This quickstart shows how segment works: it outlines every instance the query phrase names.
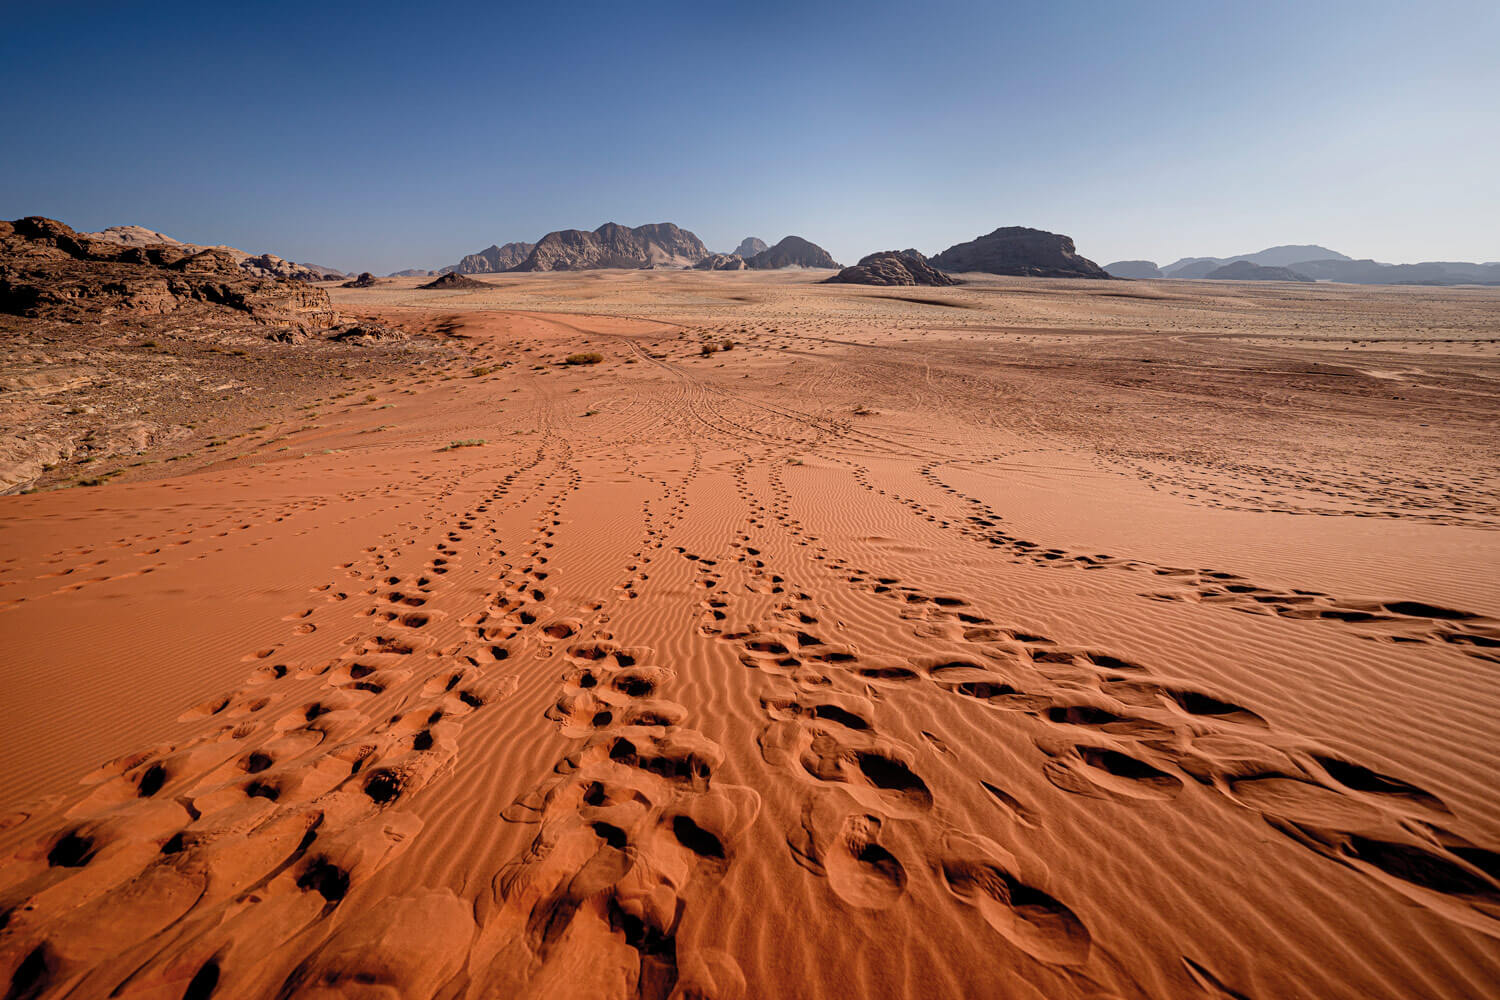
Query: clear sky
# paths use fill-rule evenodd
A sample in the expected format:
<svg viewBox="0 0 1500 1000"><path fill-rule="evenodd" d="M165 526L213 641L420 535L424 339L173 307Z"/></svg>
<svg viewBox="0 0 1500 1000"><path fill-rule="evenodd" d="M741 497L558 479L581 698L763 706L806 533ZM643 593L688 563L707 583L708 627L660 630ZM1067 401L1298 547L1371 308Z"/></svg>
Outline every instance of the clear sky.
<svg viewBox="0 0 1500 1000"><path fill-rule="evenodd" d="M1356 257L1500 261L1500 2L1485 0L1238 2L803 2L366 4L0 2L0 218L45 213L83 230L137 223L192 242L222 243L346 269L435 268L493 243L535 239L551 229L671 221L693 230L714 250L732 249L743 236L805 235L847 263L874 249L914 247L931 253L1004 224L1066 232L1095 261L1242 253L1281 243L1320 243Z"/></svg>

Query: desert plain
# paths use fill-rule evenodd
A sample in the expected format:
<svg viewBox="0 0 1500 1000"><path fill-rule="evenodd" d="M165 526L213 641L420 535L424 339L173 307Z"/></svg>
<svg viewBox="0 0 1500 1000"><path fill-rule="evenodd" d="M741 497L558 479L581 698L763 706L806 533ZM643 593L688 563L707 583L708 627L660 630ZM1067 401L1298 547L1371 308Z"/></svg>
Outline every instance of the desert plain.
<svg viewBox="0 0 1500 1000"><path fill-rule="evenodd" d="M407 331L407 341L339 352L248 340L239 347L107 331L80 348L7 327L6 406L93 415L170 409L179 437L45 474L31 493L0 497L0 977L9 997L1477 997L1500 988L1500 289L970 277L954 289L819 285L809 272L594 272L485 276L483 290L421 291L417 277L330 292L336 309Z"/></svg>

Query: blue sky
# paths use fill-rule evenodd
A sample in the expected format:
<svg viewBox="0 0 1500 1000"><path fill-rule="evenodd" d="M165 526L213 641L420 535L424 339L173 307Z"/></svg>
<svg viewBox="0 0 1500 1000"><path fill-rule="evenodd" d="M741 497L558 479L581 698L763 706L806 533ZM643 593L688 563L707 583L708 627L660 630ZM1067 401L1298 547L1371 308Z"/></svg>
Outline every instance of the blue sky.
<svg viewBox="0 0 1500 1000"><path fill-rule="evenodd" d="M0 3L0 217L49 214L83 230L136 223L194 242L223 243L353 270L440 266L492 243L535 239L550 229L671 221L693 230L713 249L730 249L744 236L805 235L847 262L875 249L914 246L930 253L1005 224L1067 232L1093 260L1237 254L1280 243L1318 242L1354 256L1391 260L1500 260L1500 3L1488 2L1032 3L691 3L424 6L416 4Z"/></svg>

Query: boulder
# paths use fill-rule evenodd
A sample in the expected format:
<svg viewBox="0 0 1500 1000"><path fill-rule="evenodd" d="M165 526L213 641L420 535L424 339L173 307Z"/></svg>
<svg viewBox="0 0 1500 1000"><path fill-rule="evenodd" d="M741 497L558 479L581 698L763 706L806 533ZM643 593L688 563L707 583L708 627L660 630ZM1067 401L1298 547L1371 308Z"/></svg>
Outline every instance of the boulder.
<svg viewBox="0 0 1500 1000"><path fill-rule="evenodd" d="M746 270L746 262L739 254L712 254L692 266L698 270Z"/></svg>

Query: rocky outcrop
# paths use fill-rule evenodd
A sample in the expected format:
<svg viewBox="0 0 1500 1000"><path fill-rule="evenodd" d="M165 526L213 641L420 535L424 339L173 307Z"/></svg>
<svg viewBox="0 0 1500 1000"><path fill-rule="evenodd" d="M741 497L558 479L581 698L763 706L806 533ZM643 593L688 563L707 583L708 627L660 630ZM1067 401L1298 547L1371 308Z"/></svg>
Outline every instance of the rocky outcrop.
<svg viewBox="0 0 1500 1000"><path fill-rule="evenodd" d="M793 267L838 269L840 265L822 248L800 237L787 236L775 245L757 254L746 261L748 267L755 269L777 269Z"/></svg>
<svg viewBox="0 0 1500 1000"><path fill-rule="evenodd" d="M493 287L487 283L453 272L441 276L430 282L417 286L422 289L447 290L470 290L485 289Z"/></svg>
<svg viewBox="0 0 1500 1000"><path fill-rule="evenodd" d="M369 346L382 343L405 342L410 336L403 330L370 320L364 320L330 332L325 339L333 342Z"/></svg>
<svg viewBox="0 0 1500 1000"><path fill-rule="evenodd" d="M349 281L343 282L339 287L346 288L366 288L373 287L381 283L371 272L363 272L357 277Z"/></svg>
<svg viewBox="0 0 1500 1000"><path fill-rule="evenodd" d="M271 253L246 257L238 262L241 269L255 276L312 282L325 280L324 273L304 265L293 263Z"/></svg>
<svg viewBox="0 0 1500 1000"><path fill-rule="evenodd" d="M186 310L230 312L255 323L306 330L330 326L337 318L326 292L304 282L247 272L231 252L220 248L195 249L183 244L132 244L102 240L76 232L61 222L40 217L0 223L0 311L26 316L78 322L115 314L163 314Z"/></svg>
<svg viewBox="0 0 1500 1000"><path fill-rule="evenodd" d="M1205 280L1257 281L1286 281L1309 282L1314 280L1288 268L1276 266L1265 266L1242 260L1222 266L1204 275Z"/></svg>
<svg viewBox="0 0 1500 1000"><path fill-rule="evenodd" d="M161 233L137 226L114 226L96 233L78 234L83 237L131 248L158 246L176 247L188 254L209 250L221 251L231 257L241 269L256 277L314 282L347 277L343 272L322 266L295 263L269 253L255 255L224 245L207 246L183 242Z"/></svg>
<svg viewBox="0 0 1500 1000"><path fill-rule="evenodd" d="M484 250L465 256L455 265L443 269L443 273L477 274L482 273L497 273L512 270L525 261L536 245L524 242L512 242L504 245L492 245Z"/></svg>
<svg viewBox="0 0 1500 1000"><path fill-rule="evenodd" d="M733 253L746 260L768 249L768 243L756 237L745 237Z"/></svg>
<svg viewBox="0 0 1500 1000"><path fill-rule="evenodd" d="M1110 276L1095 263L1077 254L1072 240L1066 236L1025 227L1002 227L975 240L953 246L929 260L934 267L951 273L980 272L1000 275L1106 279Z"/></svg>
<svg viewBox="0 0 1500 1000"><path fill-rule="evenodd" d="M882 251L864 257L855 265L844 269L834 276L826 279L826 283L844 283L889 286L947 286L959 284L959 280L931 267L924 256L914 249L901 251Z"/></svg>
<svg viewBox="0 0 1500 1000"><path fill-rule="evenodd" d="M745 260L739 254L712 254L692 266L698 270L743 270L747 267Z"/></svg>
<svg viewBox="0 0 1500 1000"><path fill-rule="evenodd" d="M538 242L524 261L513 269L520 272L616 268L639 269L662 267L689 268L710 255L696 235L669 223L654 224L632 228L608 222L594 231L566 230L549 233Z"/></svg>
<svg viewBox="0 0 1500 1000"><path fill-rule="evenodd" d="M1154 262L1145 260L1131 260L1129 261L1118 261L1104 266L1104 270L1112 277L1126 279L1154 279L1163 277L1162 273Z"/></svg>

